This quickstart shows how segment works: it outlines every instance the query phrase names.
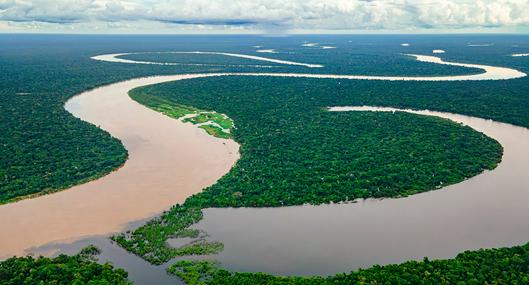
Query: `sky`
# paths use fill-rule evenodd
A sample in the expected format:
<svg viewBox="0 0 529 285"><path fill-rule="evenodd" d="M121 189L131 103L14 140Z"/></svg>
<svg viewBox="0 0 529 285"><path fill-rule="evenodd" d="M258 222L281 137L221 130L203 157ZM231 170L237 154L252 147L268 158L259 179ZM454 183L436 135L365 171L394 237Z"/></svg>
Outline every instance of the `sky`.
<svg viewBox="0 0 529 285"><path fill-rule="evenodd" d="M437 1L421 0L396 0L392 1L372 0L0 0L0 33L40 32L51 33L133 33L180 34L276 34L321 33L335 34L348 33L529 33L529 0L479 0L475 1L461 0L443 0Z"/></svg>

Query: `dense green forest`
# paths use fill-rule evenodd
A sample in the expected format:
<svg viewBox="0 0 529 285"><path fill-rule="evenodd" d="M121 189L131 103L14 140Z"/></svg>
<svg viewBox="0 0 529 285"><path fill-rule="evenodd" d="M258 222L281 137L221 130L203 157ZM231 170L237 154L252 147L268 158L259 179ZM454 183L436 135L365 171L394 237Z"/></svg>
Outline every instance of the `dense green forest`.
<svg viewBox="0 0 529 285"><path fill-rule="evenodd" d="M107 285L132 284L127 278L128 273L121 269L115 269L110 263L99 264L94 261L96 255L100 252L95 246L90 246L83 249L76 255L70 256L64 255L60 255L54 258L41 257L35 258L30 256L26 257L13 257L4 261L0 261L0 283L4 285L35 284L52 284L56 285L79 284Z"/></svg>
<svg viewBox="0 0 529 285"><path fill-rule="evenodd" d="M461 181L486 169L493 169L501 158L501 146L493 140L467 127L460 126L447 120L398 112L394 113L359 112L329 112L325 108L346 101L347 97L324 89L329 85L338 85L332 80L310 80L240 77L223 78L204 78L145 87L134 90L130 95L150 107L150 102L138 98L160 98L171 102L224 113L234 120L237 127L233 132L234 139L241 144L241 158L233 169L215 184L187 201L186 205L201 207L248 207L312 204L347 201L359 198L405 196ZM337 103L326 103L330 92Z"/></svg>
<svg viewBox="0 0 529 285"><path fill-rule="evenodd" d="M127 153L118 140L94 126L84 123L66 114L61 103L57 98L55 92L35 93L31 90L23 89L29 94L0 91L2 102L0 106L0 127L2 131L0 137L0 166L0 204L15 200L27 195L48 193L96 178L120 166L126 159Z"/></svg>
<svg viewBox="0 0 529 285"><path fill-rule="evenodd" d="M141 37L124 37L118 40L103 36L0 35L0 141L0 204L11 202L24 197L49 193L91 180L106 174L122 165L127 157L127 152L119 141L97 127L75 118L64 109L64 103L71 97L91 88L136 77L164 74L228 71L255 71L255 68L228 68L205 66L153 66L105 63L89 59L95 55L119 51L150 49L154 46L163 50L178 47L186 50L191 48L186 40L151 37L147 40ZM210 47L209 41L197 41L193 49Z"/></svg>
<svg viewBox="0 0 529 285"><path fill-rule="evenodd" d="M390 54L383 51L376 54L370 52L367 57L365 48L346 50L327 50L323 53L318 49L288 47L277 54L257 53L252 50L237 52L253 55L272 58L280 57L282 59L314 64L324 64L322 68L296 69L296 72L372 75L382 75L389 76L406 74L410 76L438 76L457 75L476 74L484 72L479 69L461 67L419 62L412 57L405 54ZM202 64L216 66L220 64L235 65L264 65L270 67L261 71L268 72L286 72L293 69L291 67L270 62L231 57L219 55L204 55L160 53L127 54L119 58L141 61L162 62L168 62L182 64ZM401 51L408 52L406 49Z"/></svg>
<svg viewBox="0 0 529 285"><path fill-rule="evenodd" d="M529 244L508 248L467 251L452 259L431 261L427 259L420 261L410 261L400 264L373 267L328 277L283 277L262 273L244 273L230 272L221 268L213 261L181 261L174 264L168 269L169 273L177 275L189 285L310 285L384 284L500 284L529 284Z"/></svg>
<svg viewBox="0 0 529 285"><path fill-rule="evenodd" d="M529 109L528 78L504 81L458 82L396 82L233 77L195 80L153 87L149 92L175 103L228 114L235 122L234 138L246 147L259 145L250 138L266 139L268 143L243 151L243 157L253 157L258 165L240 163L221 183L194 197L185 205L176 207L137 230L123 235L124 245L134 247L134 252L154 263L161 262L176 254L210 253L222 249L219 243L206 243L200 240L201 234L187 229L189 211L199 219L200 207L215 205L272 205L331 202L361 197L402 196L452 183L495 165L501 151L496 143L472 131L441 120L406 114L334 113L324 112L324 107L338 105L376 105L438 110L472 115L529 127ZM98 128L80 121L64 110L63 105L68 98L90 88L135 77L163 74L206 72L296 72L385 75L450 74L474 73L479 71L415 62L402 53L430 54L432 49L442 48L448 52L441 57L449 60L505 66L529 72L529 58L510 58L508 54L529 51L529 38L513 36L373 36L303 36L282 38L250 37L213 37L127 36L114 37L94 36L0 35L0 201L4 203L23 196L54 191L104 175L124 162L127 153L117 140ZM129 65L92 61L90 56L106 53L149 51L154 50L208 50L253 54L295 61L326 64L324 68L308 69L291 65L264 70L250 67ZM269 168L259 172L257 167L285 155L295 159L299 149L314 159L303 169L314 171L315 186L303 190L312 195L306 198L287 193L261 196L224 187L230 179L254 185L259 182L246 174L257 175L268 182ZM357 175L365 182L378 171L374 163L400 148L409 155L403 162L390 159L384 169L400 174L412 173L410 167L426 170L437 164L427 158L445 158L449 165L440 165L434 179L425 171L402 181L384 173L377 179L351 191L330 192L341 180L354 185L352 177L342 174L359 165L347 160L345 169L328 161L339 161L330 151L350 151L348 147L328 140L336 137L343 144L355 139L369 149L355 149L368 164ZM459 273L470 284L478 273L470 269L483 265L483 274L490 272L491 283L513 283L526 272L514 265L525 261L525 245L523 254L515 248L473 253L487 258L476 258ZM168 249L165 242L169 237L199 237L199 243L183 249L169 250L169 255L157 254ZM279 164L291 178L296 178L296 167L307 162L294 159ZM336 46L333 50L303 48L299 45L310 37L310 41ZM468 48L467 43L472 40L494 42L495 46L484 49ZM283 53L270 55L255 53L254 44L277 49ZM292 145L299 143L283 140L292 135L302 146L278 153L279 144ZM232 102L252 108L253 114L245 114L229 109ZM451 156L464 151L472 166L464 167ZM422 278L426 272L408 271L401 274L407 278ZM273 183L284 189L298 180L282 181L275 179ZM24 267L11 267L11 274L25 276ZM410 153L406 143L420 144L419 152ZM267 125L259 132L253 134L261 118ZM392 276L386 268L376 280ZM218 59L197 57L189 60L196 62ZM13 265L18 261L39 260L28 258L10 259ZM422 160L415 166L410 163L412 157ZM255 108L264 102L268 103L261 112ZM227 281L233 280L228 275L243 276L225 271ZM409 48L400 47L401 42L413 43ZM393 182L410 189L391 187ZM185 92L195 92L196 98L186 96ZM479 145L490 151L481 155ZM458 135L469 135L469 143ZM168 61L181 61L175 55ZM149 55L136 55L130 57L145 58ZM344 152L344 157L357 157ZM234 99L236 93L246 95ZM443 137L442 144L433 146ZM265 277L275 281L282 278ZM226 57L225 62L236 63ZM252 99L259 99L255 107Z"/></svg>
<svg viewBox="0 0 529 285"><path fill-rule="evenodd" d="M338 47L330 50L300 47L307 37L291 37L280 40L260 37L207 37L131 36L115 38L102 36L1 35L0 40L0 80L0 131L0 203L5 203L24 196L52 192L99 177L120 166L126 160L126 152L118 141L96 127L82 122L64 110L63 105L68 98L87 89L122 80L146 75L205 72L260 72L265 71L387 75L394 74L448 74L477 72L470 69L464 69L418 62L401 54L408 53L429 54L433 48L444 47L449 53L443 56L455 60L496 64L522 69L527 67L528 60L506 58L505 54L523 51L527 40L522 37L502 38L493 48L479 50L466 48L466 42L473 37L434 37L388 36L382 37L310 36L311 41ZM202 50L251 54L310 63L324 63L326 67L313 69L293 66L262 69L249 66L168 66L117 64L94 61L89 57L100 54L122 52L163 51L169 50L190 51ZM432 108L446 95L448 99L460 99L460 93L466 96L464 90L483 89L487 92L475 91L473 104L481 104L483 99L493 102L502 102L516 107L517 118L508 122L528 124L519 110L525 110L528 101L522 91L527 81L519 80L516 86L494 82L456 83L464 89L446 89L446 85L439 85L432 91L427 82L421 88L437 97L433 105L427 100L421 105ZM231 64L259 64L263 62L217 56L190 55L185 62L205 63L216 61ZM395 87L390 98L384 99L380 93L365 93L356 99L361 102L363 97L372 97L385 104L401 102L400 89ZM488 116L493 113L496 119L507 119L510 114L501 108L494 110L487 105L484 114ZM277 49L280 54L260 54L255 52L255 45ZM179 55L159 55L161 60L166 56L179 57L169 60L178 61L182 59ZM412 46L406 48L399 46L403 41L412 42ZM157 54L137 54L129 57L149 57ZM401 88L408 89L413 87L415 83L403 84ZM498 97L490 90L500 90ZM386 83L380 82L379 88L385 88ZM481 37L478 40L494 40Z"/></svg>
<svg viewBox="0 0 529 285"><path fill-rule="evenodd" d="M130 233L126 233L113 237L121 246L155 264L160 264L180 255L214 253L221 249L216 242L212 244L202 241L179 248L172 248L165 243L167 239L176 237L189 226L201 218L200 209L210 207L272 207L292 205L334 203L364 198L399 197L439 188L478 174L486 169L493 169L501 159L502 149L497 142L467 127L442 119L399 112L393 113L365 112L330 112L325 109L327 93L321 91L320 80L299 80L303 85L291 83L297 79L230 77L226 78L205 78L154 85L135 89L130 92L132 98L156 110L162 105L191 106L201 109L214 110L227 114L238 125L233 131L234 139L241 144L241 158L230 172L204 191L187 199L184 205L174 207L167 213Z"/></svg>

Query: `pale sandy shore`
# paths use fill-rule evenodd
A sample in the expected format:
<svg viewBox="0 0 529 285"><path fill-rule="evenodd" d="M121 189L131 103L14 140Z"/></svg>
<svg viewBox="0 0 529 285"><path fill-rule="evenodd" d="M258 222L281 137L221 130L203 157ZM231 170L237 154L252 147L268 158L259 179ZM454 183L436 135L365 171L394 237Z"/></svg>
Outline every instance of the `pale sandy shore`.
<svg viewBox="0 0 529 285"><path fill-rule="evenodd" d="M129 152L129 159L122 168L100 179L56 193L5 205L0 206L0 257L25 254L30 248L58 241L75 240L84 236L106 234L119 231L130 222L155 215L175 204L183 202L188 196L199 192L205 187L212 184L227 172L239 157L238 146L234 141L214 138L195 126L172 119L149 109L130 99L126 92L134 87L194 77L185 75L177 75L135 79L102 87L80 94L67 102L65 108L77 117L99 126L121 140Z"/></svg>

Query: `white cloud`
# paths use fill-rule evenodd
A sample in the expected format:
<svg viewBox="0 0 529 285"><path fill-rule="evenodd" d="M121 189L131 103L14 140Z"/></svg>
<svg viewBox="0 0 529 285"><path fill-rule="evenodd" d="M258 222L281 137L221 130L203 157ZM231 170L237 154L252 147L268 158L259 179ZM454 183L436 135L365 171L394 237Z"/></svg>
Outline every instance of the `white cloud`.
<svg viewBox="0 0 529 285"><path fill-rule="evenodd" d="M176 32L197 29L258 31L321 30L327 31L348 30L360 30L379 31L478 28L501 27L516 28L529 26L529 0L479 0L475 1L459 0L426 1L412 0L397 0L393 1L369 0L156 0L0 0L0 21L10 21L15 26L32 25L38 27L62 29L66 26L75 29L95 27L102 30L125 29L151 29L163 27Z"/></svg>
<svg viewBox="0 0 529 285"><path fill-rule="evenodd" d="M457 27L480 26L486 27L489 26L504 26L529 25L529 1L525 0L513 0L485 1L479 0L477 1L464 2L450 1L439 1L420 5L416 5L418 13L418 20L434 27Z"/></svg>
<svg viewBox="0 0 529 285"><path fill-rule="evenodd" d="M9 23L3 22L0 21L0 32L5 31L6 31L11 28L10 27L8 24Z"/></svg>

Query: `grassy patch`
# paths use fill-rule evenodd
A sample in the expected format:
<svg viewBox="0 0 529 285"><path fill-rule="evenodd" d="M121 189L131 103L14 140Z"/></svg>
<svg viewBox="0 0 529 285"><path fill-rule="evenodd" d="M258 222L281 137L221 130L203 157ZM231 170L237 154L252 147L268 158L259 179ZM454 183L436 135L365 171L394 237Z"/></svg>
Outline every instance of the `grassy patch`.
<svg viewBox="0 0 529 285"><path fill-rule="evenodd" d="M232 138L231 131L234 126L233 121L225 115L210 111L205 111L192 107L179 104L175 104L169 100L165 99L142 92L141 88L131 90L129 94L131 98L148 107L163 114L175 119L179 119L187 115L192 115L182 120L185 122L189 122L193 124L199 125L199 128L204 129L209 134L215 137L227 139Z"/></svg>
<svg viewBox="0 0 529 285"><path fill-rule="evenodd" d="M135 88L129 92L129 96L135 101L163 114L175 119L179 119L184 116L190 114L194 114L199 112L199 110L195 108L178 104L174 104L168 100L155 96L148 94L142 93L139 89Z"/></svg>
<svg viewBox="0 0 529 285"><path fill-rule="evenodd" d="M203 112L193 117L185 119L184 121L188 121L193 123L196 124L200 124L208 122L212 122L218 124L221 128L225 129L229 129L233 128L233 122L231 119L224 115L218 113L212 112Z"/></svg>
<svg viewBox="0 0 529 285"><path fill-rule="evenodd" d="M213 136L221 138L228 139L232 137L230 133L225 132L223 129L218 127L214 125L201 125L199 128L203 129L209 134Z"/></svg>

